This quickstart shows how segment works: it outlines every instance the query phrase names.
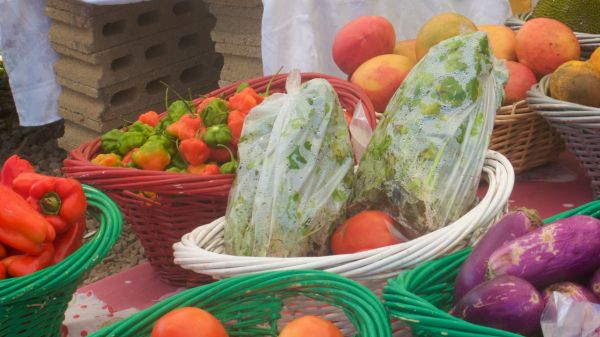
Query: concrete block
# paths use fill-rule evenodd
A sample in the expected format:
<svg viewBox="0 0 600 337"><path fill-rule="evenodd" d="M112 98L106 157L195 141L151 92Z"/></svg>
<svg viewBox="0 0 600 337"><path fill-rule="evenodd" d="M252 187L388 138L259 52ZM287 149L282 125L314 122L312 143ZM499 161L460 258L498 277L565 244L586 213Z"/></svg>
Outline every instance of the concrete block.
<svg viewBox="0 0 600 337"><path fill-rule="evenodd" d="M252 58L233 55L225 54L224 57L224 65L221 74L221 81L235 82L240 80L249 79L262 76L262 62L260 58Z"/></svg>
<svg viewBox="0 0 600 337"><path fill-rule="evenodd" d="M209 11L214 15L219 18L228 16L231 17L252 18L253 19L262 20L263 8L262 6L246 7L240 5L245 2L238 1L234 4L221 3L221 1L217 1L213 3L209 2Z"/></svg>
<svg viewBox="0 0 600 337"><path fill-rule="evenodd" d="M241 7L245 8L249 8L262 7L262 0L242 0L244 1L236 0L205 0L206 3L211 4L225 5Z"/></svg>
<svg viewBox="0 0 600 337"><path fill-rule="evenodd" d="M82 144L86 143L100 136L102 134L100 133L84 127L76 123L66 120L65 123L65 132L63 137L59 138L58 142L60 147L68 151L71 151L78 147Z"/></svg>

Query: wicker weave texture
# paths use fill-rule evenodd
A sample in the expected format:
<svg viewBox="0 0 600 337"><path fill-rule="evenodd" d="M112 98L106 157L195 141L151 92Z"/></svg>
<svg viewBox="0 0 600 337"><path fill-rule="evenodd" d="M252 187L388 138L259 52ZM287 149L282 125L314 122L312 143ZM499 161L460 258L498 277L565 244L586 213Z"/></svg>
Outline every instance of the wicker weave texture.
<svg viewBox="0 0 600 337"><path fill-rule="evenodd" d="M230 336L278 336L278 331L289 321L302 315L316 315L330 320L339 327L345 337L391 337L389 318L381 302L366 288L357 283L332 273L310 270L300 270L264 273L228 279L187 290L113 325L94 333L89 337L148 337L153 326L160 317L173 309L186 306L196 306L208 311L224 323Z"/></svg>
<svg viewBox="0 0 600 337"><path fill-rule="evenodd" d="M122 225L122 219L118 207L106 196L99 191L88 186L84 186L90 211L96 216L100 223L100 227L92 239L60 263L24 277L13 278L0 281L0 336L21 337L61 337L61 327L68 304L71 300L74 292L81 283L89 271L103 259L120 236Z"/></svg>
<svg viewBox="0 0 600 337"><path fill-rule="evenodd" d="M557 129L566 143L569 150L574 153L580 163L584 168L591 181L593 192L596 199L600 198L600 109L563 101L557 100L548 96L548 87L550 76L546 76L540 82L529 91L527 100L530 108L538 113L546 119L551 125Z"/></svg>
<svg viewBox="0 0 600 337"><path fill-rule="evenodd" d="M492 337L522 337L521 335L470 323L448 314L453 302L453 291L456 276L472 249L464 249L453 254L421 265L412 270L404 272L389 281L383 293L384 304L392 316L401 320L413 328L413 336L443 336L456 337L469 336ZM545 220L546 223L574 215L586 215L600 218L600 201L595 201L566 212L561 213Z"/></svg>
<svg viewBox="0 0 600 337"><path fill-rule="evenodd" d="M559 133L546 122L543 117L534 112L528 107L527 102L524 100L509 106L503 106L497 113L489 148L499 152L508 158L513 166L516 173L520 173L556 160L565 147L562 139Z"/></svg>
<svg viewBox="0 0 600 337"><path fill-rule="evenodd" d="M135 233L144 247L145 255L162 280L173 285L188 287L213 281L211 277L190 272L179 267L173 263L172 245L184 235L200 225L207 224L225 214L228 196L235 175L221 175L208 177L186 174L98 166L91 163L92 158L100 151L100 140L96 139L72 151L64 162L63 171L65 175L103 190L119 205L124 216L130 222ZM326 75L315 73L302 73L302 81L318 78L327 79L336 91L343 107L351 114L361 101L367 117L372 127L375 127L375 112L372 104L362 89L346 81ZM256 91L264 91L271 81L270 92L285 92L287 73L275 76L263 77L247 81ZM229 97L236 93L238 83L210 92L206 97L216 96ZM202 101L202 97L193 103L198 104ZM154 197L147 197L149 191Z"/></svg>

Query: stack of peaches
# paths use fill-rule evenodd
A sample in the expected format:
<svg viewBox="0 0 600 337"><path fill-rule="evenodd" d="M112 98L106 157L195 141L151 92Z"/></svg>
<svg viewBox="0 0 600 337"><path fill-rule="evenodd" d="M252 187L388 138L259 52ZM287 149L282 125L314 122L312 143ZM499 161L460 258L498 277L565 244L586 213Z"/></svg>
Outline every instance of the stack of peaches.
<svg viewBox="0 0 600 337"><path fill-rule="evenodd" d="M491 49L496 58L504 60L509 71L509 79L505 87L504 105L509 105L524 99L528 90L543 76L551 73L566 62L580 58L580 46L573 32L564 24L556 20L541 18L528 21L517 34L504 25L476 25L466 17L457 13L448 12L437 15L428 20L420 29L415 39L397 41L393 25L388 19L380 16L365 16L357 18L340 29L336 35L332 50L333 59L340 69L349 76L351 82L361 87L367 94L373 103L376 111L383 112L391 98L411 70L427 53L430 48L444 40L462 34L478 31L487 32Z"/></svg>

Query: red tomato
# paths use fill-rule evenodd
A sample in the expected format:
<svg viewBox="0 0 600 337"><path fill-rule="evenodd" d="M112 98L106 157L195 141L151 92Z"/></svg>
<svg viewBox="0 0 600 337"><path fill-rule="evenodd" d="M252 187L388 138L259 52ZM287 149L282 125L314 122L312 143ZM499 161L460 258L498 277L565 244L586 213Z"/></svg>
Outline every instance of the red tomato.
<svg viewBox="0 0 600 337"><path fill-rule="evenodd" d="M348 254L396 244L407 241L407 239L395 229L395 221L387 214L381 211L371 210L367 210L359 213L348 219L336 229L331 239L331 249L334 254Z"/></svg>
<svg viewBox="0 0 600 337"><path fill-rule="evenodd" d="M284 328L279 335L279 337L344 337L340 331L334 324L329 321L317 316L303 316L288 323Z"/></svg>
<svg viewBox="0 0 600 337"><path fill-rule="evenodd" d="M163 316L157 321L152 330L151 337L229 337L221 322L209 313L201 309L194 307L183 307L171 311Z"/></svg>

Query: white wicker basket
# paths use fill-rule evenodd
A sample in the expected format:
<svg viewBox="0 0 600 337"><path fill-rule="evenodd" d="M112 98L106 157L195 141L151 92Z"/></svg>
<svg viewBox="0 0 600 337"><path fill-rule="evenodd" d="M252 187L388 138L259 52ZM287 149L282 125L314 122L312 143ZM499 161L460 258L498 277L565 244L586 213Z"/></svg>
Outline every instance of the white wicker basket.
<svg viewBox="0 0 600 337"><path fill-rule="evenodd" d="M580 44L581 50L581 59L588 59L593 52L596 48L600 47L600 35L596 34L592 34L575 32L575 34ZM505 21L505 25L510 28L514 31L519 31L522 25L532 16L532 12L524 13L511 17Z"/></svg>
<svg viewBox="0 0 600 337"><path fill-rule="evenodd" d="M174 244L175 263L187 269L203 274L212 276L217 279L252 273L276 270L301 269L316 269L330 271L364 283L373 290L379 290L387 279L398 274L402 270L439 257L464 246L471 240L480 236L494 220L505 212L514 183L514 171L509 161L500 153L489 150L483 170L485 177L489 184L487 193L474 208L452 224L408 242L353 254L323 256L319 257L295 257L291 258L235 256L224 254L223 244L224 216L207 225L200 226L190 233L183 236L181 242Z"/></svg>

